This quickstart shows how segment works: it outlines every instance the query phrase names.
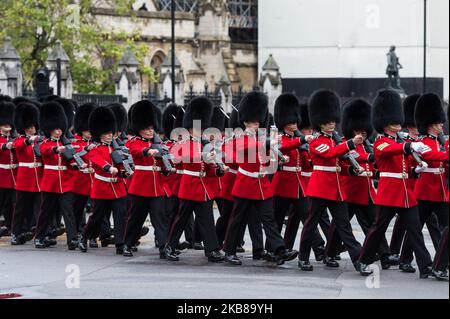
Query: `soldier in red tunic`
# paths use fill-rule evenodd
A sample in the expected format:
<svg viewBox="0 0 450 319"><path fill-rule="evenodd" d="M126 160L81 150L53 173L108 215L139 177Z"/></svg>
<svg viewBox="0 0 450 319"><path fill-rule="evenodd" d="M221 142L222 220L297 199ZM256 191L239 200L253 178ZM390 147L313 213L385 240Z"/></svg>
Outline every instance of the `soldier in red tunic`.
<svg viewBox="0 0 450 319"><path fill-rule="evenodd" d="M195 212L197 222L200 232L205 244L205 254L210 262L219 262L223 260L223 256L221 253L214 226L214 221L212 200L214 196L213 190L210 184L205 178L208 176L217 176L218 169L215 165L205 162L211 158L213 154L209 153L204 157L202 140L203 134L203 130L209 127L211 123L213 108L211 101L203 96L192 100L186 110L183 120L183 127L189 131L189 140L179 143L177 148L173 149L176 162L182 163L183 174L178 195L180 202L179 210L170 227L166 246L165 250L166 258L171 261L178 261L179 259L175 250L181 235L192 213ZM200 121L201 127L194 125L194 121Z"/></svg>
<svg viewBox="0 0 450 319"><path fill-rule="evenodd" d="M158 150L151 147L154 142L154 137L157 133L159 124L156 118L156 108L149 100L144 100L135 104L131 113L132 119L132 129L135 135L127 144L134 161L135 167L135 172L131 181L128 186L129 194L131 198L131 205L126 226L124 256L131 257L132 255L131 247L135 246L140 237L142 227L148 214L150 214L151 222L155 230L156 240L160 243L165 243L167 236L167 217L164 210L164 198L165 194L163 186L162 172L165 168L161 166L161 161L157 160ZM165 258L164 250L161 244L159 248L161 258Z"/></svg>
<svg viewBox="0 0 450 319"><path fill-rule="evenodd" d="M398 213L405 224L416 256L422 278L426 278L431 272L431 258L425 244L420 222L416 199L412 185L409 181L412 177L411 167L413 166L411 156L413 152L422 153L425 149L425 145L420 142L406 142L399 140L398 133L404 120L403 108L401 98L398 93L392 90L381 90L374 101L372 122L379 135L374 144L374 153L380 177L375 202L377 206L377 218L375 223L367 234L360 258L362 275L367 275L370 264L374 262L375 255L379 248L380 243L393 217ZM423 167L417 167L415 172L419 172Z"/></svg>
<svg viewBox="0 0 450 319"><path fill-rule="evenodd" d="M415 120L418 130L421 135L420 141L425 144L426 147L422 153L422 158L429 166L422 170L420 176L416 182L414 188L414 194L418 201L419 216L422 226L429 221L435 213L439 221L437 234L438 238L434 239L436 251L441 240L441 234L439 227L444 228L448 226L448 187L445 180L445 166L449 160L448 155L438 139L439 135L443 133L443 125L445 122L445 113L444 113L441 99L435 94L430 93L423 95L418 99L415 110ZM401 263L409 265L413 262L413 252L408 234L406 234L401 256Z"/></svg>
<svg viewBox="0 0 450 319"><path fill-rule="evenodd" d="M241 261L236 255L236 249L239 244L241 231L248 219L248 215L253 213L254 209L264 228L268 243L273 250L279 265L296 258L298 252L293 250L286 250L284 242L277 227L273 214L273 191L268 177L267 164L263 161L267 151L263 142L259 140L258 131L266 122L268 118L268 97L262 93L254 91L246 95L241 102L239 110L239 121L245 125L244 134L236 140L236 156L239 166L232 193L234 200L234 210L228 226L224 247L226 254L226 261L233 265L242 265Z"/></svg>
<svg viewBox="0 0 450 319"><path fill-rule="evenodd" d="M311 199L309 214L304 226L301 237L299 261L299 268L305 271L313 271L313 266L308 262L315 231L324 210L328 208L333 217L333 221L344 244L347 248L355 268L359 270L358 261L361 246L355 238L352 231L345 203L346 197L342 184L341 165L340 157L352 150L358 145L363 143L363 137L358 135L344 143L338 145L334 139L336 124L340 122L340 100L336 93L326 90L319 90L312 95L309 102L309 112L312 125L320 132L318 137L310 143L310 152L313 165L313 171L306 193ZM326 262L334 256L326 256Z"/></svg>
<svg viewBox="0 0 450 319"><path fill-rule="evenodd" d="M12 102L2 101L0 103L0 216L4 215L4 225L0 229L0 237L10 235L15 198L15 187L17 175L17 170L18 164L13 145L15 137L14 131L13 117L15 106Z"/></svg>
<svg viewBox="0 0 450 319"><path fill-rule="evenodd" d="M16 205L12 222L12 232L11 245L18 245L24 244L26 240L23 230L25 227L24 223L26 219L28 225L38 212L34 212L37 205L40 201L41 195L41 191L40 184L43 171L42 163L39 152L36 148L40 138L37 134L39 129L39 111L37 107L29 101L15 106L14 124L19 136L14 141L13 146L16 152L18 163L19 161L16 183Z"/></svg>
<svg viewBox="0 0 450 319"><path fill-rule="evenodd" d="M41 145L42 161L44 165L44 170L40 185L42 193L42 203L40 213L37 220L37 225L35 239L35 248L46 248L49 244L45 241L48 226L54 221L58 211L62 206L62 202L71 190L71 180L68 172L71 168L70 164L63 156L66 146L63 145L60 139L67 130L67 120L62 106L58 103L53 101L45 103L41 106L40 115L40 127L46 138L44 140ZM78 242L75 220L72 209L62 209L67 235L67 243L69 251L77 248Z"/></svg>
<svg viewBox="0 0 450 319"><path fill-rule="evenodd" d="M89 119L89 129L92 135L93 142L96 142L96 147L91 150L89 156L94 172L94 178L92 186L91 197L93 201L93 213L90 217L84 229L79 244L79 249L83 252L87 252L87 241L98 237L100 233L102 223L106 215L112 211L116 211L116 216L126 216L126 211L125 198L127 195L124 178L128 177L122 164L115 164L111 156L114 151L112 144L114 134L117 132L117 125L115 116L111 109L104 107L99 107L91 112ZM121 217L119 220L114 219L115 226L117 230L116 237L116 254L123 254L123 244L124 224Z"/></svg>

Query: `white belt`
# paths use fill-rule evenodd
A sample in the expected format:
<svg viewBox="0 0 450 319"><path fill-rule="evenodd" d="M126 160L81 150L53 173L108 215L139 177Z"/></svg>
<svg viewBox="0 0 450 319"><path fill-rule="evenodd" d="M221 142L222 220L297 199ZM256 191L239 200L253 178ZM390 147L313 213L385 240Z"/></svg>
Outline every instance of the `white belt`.
<svg viewBox="0 0 450 319"><path fill-rule="evenodd" d="M136 165L135 168L135 170L146 171L157 171L157 172L161 171L161 168L160 167L150 166L146 166Z"/></svg>
<svg viewBox="0 0 450 319"><path fill-rule="evenodd" d="M176 170L176 173L179 174L183 174L184 171L182 170Z"/></svg>
<svg viewBox="0 0 450 319"><path fill-rule="evenodd" d="M255 172L249 172L241 168L239 168L239 172L244 175L253 178L262 178L267 175L265 174L267 173Z"/></svg>
<svg viewBox="0 0 450 319"><path fill-rule="evenodd" d="M195 177L205 177L206 175L206 173L204 172L199 172L187 170L183 170L183 174Z"/></svg>
<svg viewBox="0 0 450 319"><path fill-rule="evenodd" d="M332 172L339 172L341 171L341 167L337 166L320 166L314 165L313 170L317 171Z"/></svg>
<svg viewBox="0 0 450 319"><path fill-rule="evenodd" d="M408 174L406 173L393 173L381 172L380 175L380 177L386 177L400 179L406 179L408 178Z"/></svg>
<svg viewBox="0 0 450 319"><path fill-rule="evenodd" d="M34 168L42 166L42 163L38 162L34 163L27 163L21 162L17 165L20 167Z"/></svg>
<svg viewBox="0 0 450 319"><path fill-rule="evenodd" d="M49 165L45 165L44 168L46 170L53 170L60 171L67 170L67 166L61 166Z"/></svg>
<svg viewBox="0 0 450 319"><path fill-rule="evenodd" d="M360 173L356 176L363 177L372 177L373 175L373 173L369 171L364 171Z"/></svg>
<svg viewBox="0 0 450 319"><path fill-rule="evenodd" d="M0 169L14 169L18 167L18 165L16 164L0 164Z"/></svg>
<svg viewBox="0 0 450 319"><path fill-rule="evenodd" d="M307 177L311 177L312 176L312 172L303 172L302 170L301 175L302 176Z"/></svg>
<svg viewBox="0 0 450 319"><path fill-rule="evenodd" d="M282 166L282 171L293 172L301 172L302 168L300 167L294 167L286 166Z"/></svg>
<svg viewBox="0 0 450 319"><path fill-rule="evenodd" d="M444 168L427 168L423 170L422 173L428 173L439 174L443 174L445 172Z"/></svg>
<svg viewBox="0 0 450 319"><path fill-rule="evenodd" d="M85 174L89 174L93 172L93 170L89 168L84 168L86 169L81 169L80 172Z"/></svg>
<svg viewBox="0 0 450 319"><path fill-rule="evenodd" d="M117 181L117 177L110 178L99 175L96 172L94 176L94 177L99 180L102 181L112 183L116 183Z"/></svg>
<svg viewBox="0 0 450 319"><path fill-rule="evenodd" d="M238 171L230 168L228 171L228 172L233 174L236 175Z"/></svg>

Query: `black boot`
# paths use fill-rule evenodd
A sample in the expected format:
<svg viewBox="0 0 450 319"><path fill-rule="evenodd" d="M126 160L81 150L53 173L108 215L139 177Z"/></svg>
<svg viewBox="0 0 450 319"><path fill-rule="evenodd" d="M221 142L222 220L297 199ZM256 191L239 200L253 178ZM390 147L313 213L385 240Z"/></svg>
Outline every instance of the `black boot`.
<svg viewBox="0 0 450 319"><path fill-rule="evenodd" d="M79 250L84 253L88 252L87 251L87 239L82 236L79 241L78 246Z"/></svg>
<svg viewBox="0 0 450 319"><path fill-rule="evenodd" d="M216 250L214 251L212 251L208 256L208 260L209 262L218 263L223 261L224 259L224 257L222 253L219 252L221 251Z"/></svg>
<svg viewBox="0 0 450 319"><path fill-rule="evenodd" d="M225 261L234 266L238 266L242 265L242 261L235 255L227 255L229 254L225 255Z"/></svg>
<svg viewBox="0 0 450 319"><path fill-rule="evenodd" d="M399 260L398 256L394 255L383 255L380 260L382 267L383 270L387 270L388 269L392 266L398 266L399 264Z"/></svg>
<svg viewBox="0 0 450 319"><path fill-rule="evenodd" d="M355 266L355 270L359 272L361 275L366 277L372 274L374 272L370 269L370 265L368 265L358 262L356 262L354 266Z"/></svg>
<svg viewBox="0 0 450 319"><path fill-rule="evenodd" d="M305 261L299 260L298 263L298 267L303 271L313 271L313 267L310 263L309 261Z"/></svg>
<svg viewBox="0 0 450 319"><path fill-rule="evenodd" d="M169 246L166 246L164 250L165 258L166 259L170 261L179 261L179 259L173 248Z"/></svg>
<svg viewBox="0 0 450 319"><path fill-rule="evenodd" d="M328 267L333 268L337 268L339 267L339 263L336 261L334 257L331 257L325 256L324 260L323 258L323 263Z"/></svg>
<svg viewBox="0 0 450 319"><path fill-rule="evenodd" d="M282 250L276 257L276 261L277 265L283 265L286 261L290 261L295 259L298 255L298 252L295 250L290 250L284 249L286 250Z"/></svg>
<svg viewBox="0 0 450 319"><path fill-rule="evenodd" d="M414 268L411 264L407 263L400 263L399 265L399 269L403 272L410 273L414 273L416 272L416 268Z"/></svg>
<svg viewBox="0 0 450 319"><path fill-rule="evenodd" d="M123 249L123 256L126 257L133 257L133 254L131 248L129 246L125 245Z"/></svg>
<svg viewBox="0 0 450 319"><path fill-rule="evenodd" d="M41 249L46 248L48 247L45 242L45 240L39 239L35 239L34 245L35 243L35 248Z"/></svg>
<svg viewBox="0 0 450 319"><path fill-rule="evenodd" d="M124 245L122 244L120 245L116 245L116 255L123 255L124 253Z"/></svg>
<svg viewBox="0 0 450 319"><path fill-rule="evenodd" d="M314 249L315 260L319 262L323 260L325 256L325 248L323 246L319 246Z"/></svg>
<svg viewBox="0 0 450 319"><path fill-rule="evenodd" d="M17 236L16 235L12 235L11 242L10 240L11 245L15 246L18 245L24 245L26 242L24 236L21 234Z"/></svg>
<svg viewBox="0 0 450 319"><path fill-rule="evenodd" d="M68 250L72 250L71 251L75 250L78 246L78 241L76 240L71 240L68 244Z"/></svg>
<svg viewBox="0 0 450 319"><path fill-rule="evenodd" d="M92 248L98 248L98 244L96 239L90 239L89 242L89 247Z"/></svg>
<svg viewBox="0 0 450 319"><path fill-rule="evenodd" d="M433 270L432 272L432 276L436 278L437 280L442 281L449 281L448 273L445 271Z"/></svg>

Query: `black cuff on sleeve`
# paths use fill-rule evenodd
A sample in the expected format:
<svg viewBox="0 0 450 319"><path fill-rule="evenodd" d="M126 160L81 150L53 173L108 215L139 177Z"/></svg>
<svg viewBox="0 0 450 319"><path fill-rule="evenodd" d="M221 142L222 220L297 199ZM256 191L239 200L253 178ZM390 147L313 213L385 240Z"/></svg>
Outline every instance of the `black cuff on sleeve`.
<svg viewBox="0 0 450 319"><path fill-rule="evenodd" d="M31 143L29 139L29 137L27 137L24 142L25 142L26 145L31 145Z"/></svg>
<svg viewBox="0 0 450 319"><path fill-rule="evenodd" d="M413 151L411 147L411 143L410 142L406 142L408 143L405 143L403 149L404 149L404 153L407 155L411 155Z"/></svg>
<svg viewBox="0 0 450 319"><path fill-rule="evenodd" d="M3 151L7 151L8 150L6 146L6 143L2 145L1 150Z"/></svg>
<svg viewBox="0 0 450 319"><path fill-rule="evenodd" d="M109 171L111 167L112 166L108 164L104 166L103 169L104 171L109 173Z"/></svg>
<svg viewBox="0 0 450 319"><path fill-rule="evenodd" d="M351 139L347 141L347 145L349 149L349 150L353 150L357 147L356 146L353 141L353 139L352 141Z"/></svg>
<svg viewBox="0 0 450 319"><path fill-rule="evenodd" d="M349 176L356 176L358 175L355 170L353 166L351 166L348 168Z"/></svg>
<svg viewBox="0 0 450 319"><path fill-rule="evenodd" d="M308 143L305 136L303 136L305 135L301 136L300 140L301 144L307 144Z"/></svg>
<svg viewBox="0 0 450 319"><path fill-rule="evenodd" d="M151 148L145 148L145 150L144 148L142 152L144 156L149 157L148 152L150 149Z"/></svg>
<svg viewBox="0 0 450 319"><path fill-rule="evenodd" d="M368 160L370 163L374 163L375 162L375 158L374 154L369 154Z"/></svg>
<svg viewBox="0 0 450 319"><path fill-rule="evenodd" d="M52 151L56 154L58 154L57 150L57 146L56 146L52 148Z"/></svg>

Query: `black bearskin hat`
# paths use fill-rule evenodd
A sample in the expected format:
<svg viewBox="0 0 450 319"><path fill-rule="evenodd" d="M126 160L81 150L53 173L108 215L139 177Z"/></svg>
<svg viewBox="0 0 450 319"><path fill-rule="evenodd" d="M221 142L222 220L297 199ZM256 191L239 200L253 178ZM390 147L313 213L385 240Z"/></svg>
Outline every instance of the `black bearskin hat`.
<svg viewBox="0 0 450 319"><path fill-rule="evenodd" d="M213 110L213 114L212 118L211 125L212 128L216 128L222 132L223 131L225 131L225 128L227 124L227 118L222 108L220 107L215 107Z"/></svg>
<svg viewBox="0 0 450 319"><path fill-rule="evenodd" d="M301 122L299 126L299 129L311 128L312 127L309 116L308 104L304 103L303 102L300 106L300 114Z"/></svg>
<svg viewBox="0 0 450 319"><path fill-rule="evenodd" d="M25 129L30 128L28 127L34 126L38 132L39 130L39 110L34 104L30 103L21 103L17 105L14 113L14 125L16 129L19 134L25 134Z"/></svg>
<svg viewBox="0 0 450 319"><path fill-rule="evenodd" d="M69 129L73 127L74 125L75 107L73 103L69 100L64 98L57 98L52 100L58 103L62 106L66 116L67 120L68 127Z"/></svg>
<svg viewBox="0 0 450 319"><path fill-rule="evenodd" d="M142 130L151 126L158 132L158 124L157 118L158 114L156 109L158 108L149 100L143 100L134 104L131 114L131 126L132 132L136 135L138 135L140 130Z"/></svg>
<svg viewBox="0 0 450 319"><path fill-rule="evenodd" d="M239 121L239 114L238 112L240 105L237 105L235 110L233 107L232 113L231 111L229 122L228 120L228 126L233 129L240 128L244 129L243 125Z"/></svg>
<svg viewBox="0 0 450 319"><path fill-rule="evenodd" d="M325 124L332 122L339 123L341 118L340 99L338 95L334 92L329 90L322 89L314 92L311 96L309 100L309 114L310 120L313 126L318 130L320 129L320 125Z"/></svg>
<svg viewBox="0 0 450 319"><path fill-rule="evenodd" d="M446 123L446 118L441 98L437 95L433 93L425 93L418 99L415 111L415 118L416 124L420 134L424 135L427 134L428 128L430 125L440 123Z"/></svg>
<svg viewBox="0 0 450 319"><path fill-rule="evenodd" d="M249 93L244 96L240 103L239 112L239 121L243 126L244 122L256 121L260 123L260 127L263 128L268 125L268 97L263 93L258 91L254 91Z"/></svg>
<svg viewBox="0 0 450 319"><path fill-rule="evenodd" d="M403 109L402 100L399 94L395 91L391 89L383 89L378 92L373 102L372 109L372 122L373 126L378 133L383 133L385 127L394 124L404 124L404 113Z"/></svg>
<svg viewBox="0 0 450 319"><path fill-rule="evenodd" d="M211 102L208 98L204 97L197 97L192 100L186 109L183 119L183 128L188 129L193 128L194 124L194 120L201 120L201 125L202 129L206 129L210 127L213 113L213 106Z"/></svg>
<svg viewBox="0 0 450 319"><path fill-rule="evenodd" d="M88 123L89 117L92 112L92 111L98 106L92 103L86 103L77 108L74 119L74 128L76 133L81 136L83 131L89 131L89 127Z"/></svg>
<svg viewBox="0 0 450 319"><path fill-rule="evenodd" d="M274 113L274 119L277 127L281 132L286 125L294 123L300 123L301 119L300 114L300 107L299 102L296 96L290 93L286 93L279 96L275 102Z"/></svg>
<svg viewBox="0 0 450 319"><path fill-rule="evenodd" d="M179 128L183 127L183 122L185 111L185 109L184 108L180 106L177 113L174 125L174 128Z"/></svg>
<svg viewBox="0 0 450 319"><path fill-rule="evenodd" d="M0 94L0 102L12 102L12 98L10 96L6 95L4 95Z"/></svg>
<svg viewBox="0 0 450 319"><path fill-rule="evenodd" d="M9 125L13 127L14 125L14 114L15 106L12 102L4 101L0 101L0 125Z"/></svg>
<svg viewBox="0 0 450 319"><path fill-rule="evenodd" d="M132 116L131 116L134 105L133 105L128 109L127 116L127 124L126 133L129 135L134 135L134 133L132 129Z"/></svg>
<svg viewBox="0 0 450 319"><path fill-rule="evenodd" d="M361 130L366 132L368 137L372 135L373 131L373 127L371 121L371 105L363 99L353 99L344 104L342 114L342 130L343 134L346 139L350 139L354 136L353 132Z"/></svg>
<svg viewBox="0 0 450 319"><path fill-rule="evenodd" d="M42 105L40 110L39 117L40 128L46 137L50 138L51 131L57 129L61 129L63 133L68 129L67 119L63 107L55 101L47 102Z"/></svg>
<svg viewBox="0 0 450 319"><path fill-rule="evenodd" d="M404 127L416 127L414 115L417 101L420 97L420 94L413 94L409 96L403 101L403 106L404 110L405 120L403 124Z"/></svg>
<svg viewBox="0 0 450 319"><path fill-rule="evenodd" d="M89 117L88 124L89 122L89 129L91 133L93 140L100 142L100 136L107 133L112 132L114 135L117 131L117 125L114 113L110 108L101 106L103 107L98 107L94 109Z"/></svg>
<svg viewBox="0 0 450 319"><path fill-rule="evenodd" d="M117 131L120 132L125 132L128 123L127 116L127 112L125 108L122 104L118 103L113 103L106 106L109 108L113 111L114 114L116 119Z"/></svg>
<svg viewBox="0 0 450 319"><path fill-rule="evenodd" d="M12 99L12 101L17 107L19 104L26 103L30 103L34 104L33 103L30 99L20 96L18 97L16 97Z"/></svg>
<svg viewBox="0 0 450 319"><path fill-rule="evenodd" d="M162 113L161 109L157 106L156 105L154 109L155 111L155 117L156 123L155 130L160 134L164 133L163 132L162 123Z"/></svg>
<svg viewBox="0 0 450 319"><path fill-rule="evenodd" d="M162 120L164 135L169 139L172 131L175 127L175 122L179 109L179 107L175 104L169 104L165 109L162 116Z"/></svg>

